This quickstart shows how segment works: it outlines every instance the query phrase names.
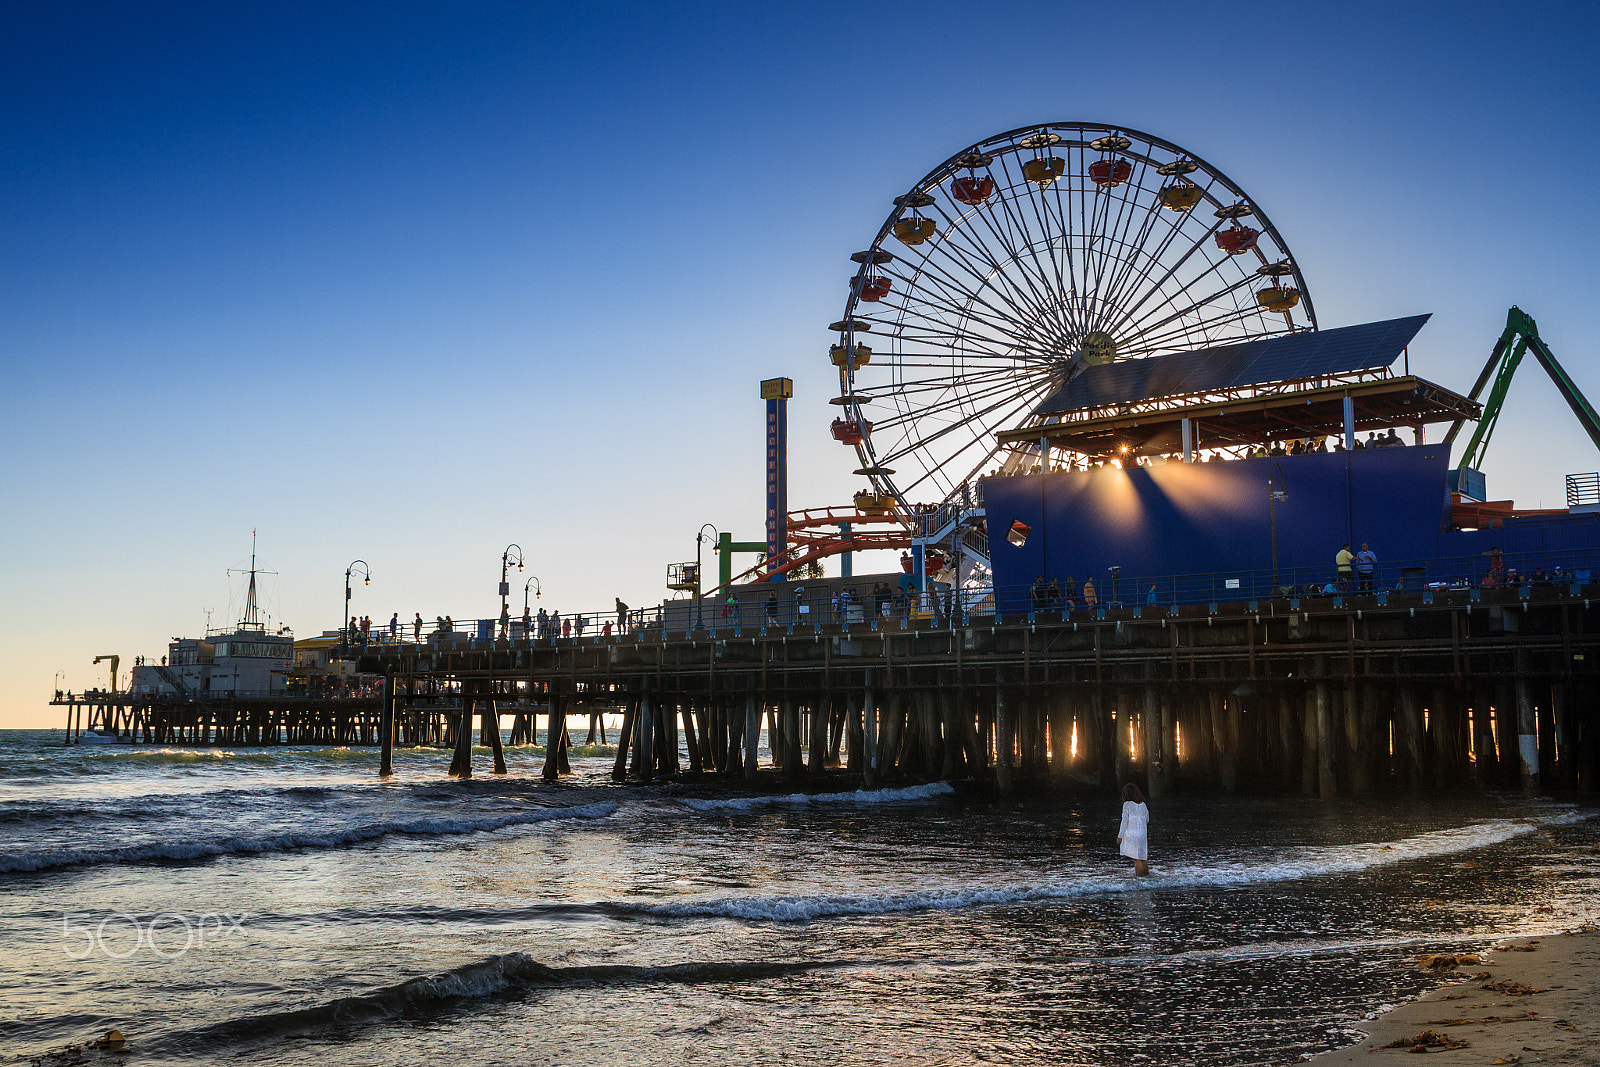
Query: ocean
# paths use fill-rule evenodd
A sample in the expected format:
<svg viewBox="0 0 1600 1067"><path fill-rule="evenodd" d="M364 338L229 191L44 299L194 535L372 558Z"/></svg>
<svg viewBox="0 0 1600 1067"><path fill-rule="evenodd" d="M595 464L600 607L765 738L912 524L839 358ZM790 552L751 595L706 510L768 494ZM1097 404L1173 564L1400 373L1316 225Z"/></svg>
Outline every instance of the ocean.
<svg viewBox="0 0 1600 1067"><path fill-rule="evenodd" d="M1120 806L1111 798L1053 794L1000 798L938 784L903 784L864 794L836 782L754 796L713 783L613 784L608 749L580 749L559 784L539 778L538 748L508 749L509 774L461 781L446 778L447 750L399 750L392 780L378 781L376 750L327 748L207 749L61 745L59 731L0 731L0 1055L25 1059L120 1028L139 1064L200 1064L245 1057L253 1065L816 1063L820 1064L1280 1065L1353 1040L1356 1022L1435 983L1412 965L1422 953L1478 948L1501 936L1565 930L1600 916L1600 808L1493 793L1321 800L1171 797L1151 803L1151 878L1135 879L1115 848Z"/></svg>

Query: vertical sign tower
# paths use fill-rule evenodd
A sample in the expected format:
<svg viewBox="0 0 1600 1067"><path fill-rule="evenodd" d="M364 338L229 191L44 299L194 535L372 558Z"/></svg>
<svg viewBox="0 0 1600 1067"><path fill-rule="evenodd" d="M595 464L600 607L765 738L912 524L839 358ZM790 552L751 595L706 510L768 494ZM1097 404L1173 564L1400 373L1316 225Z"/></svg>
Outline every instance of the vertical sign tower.
<svg viewBox="0 0 1600 1067"><path fill-rule="evenodd" d="M768 560L779 560L787 553L787 401L792 395L792 380L785 378L775 378L761 381L761 395L767 402L766 441L766 548ZM782 581L784 576L776 573L771 580Z"/></svg>

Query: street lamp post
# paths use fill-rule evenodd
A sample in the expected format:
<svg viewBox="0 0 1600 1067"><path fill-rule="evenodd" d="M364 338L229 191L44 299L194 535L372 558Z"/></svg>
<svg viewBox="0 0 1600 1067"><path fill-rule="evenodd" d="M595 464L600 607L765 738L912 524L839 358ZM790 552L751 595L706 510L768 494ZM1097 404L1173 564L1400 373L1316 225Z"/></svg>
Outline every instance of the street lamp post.
<svg viewBox="0 0 1600 1067"><path fill-rule="evenodd" d="M701 628L703 607L702 596L702 586L701 547L705 540L705 530L710 529L713 534L711 539L714 554L719 552L720 531L711 523L704 523L697 534L696 539L696 561L694 593L696 601L696 629Z"/></svg>
<svg viewBox="0 0 1600 1067"><path fill-rule="evenodd" d="M370 585L370 568L364 560L357 559L351 562L344 573L345 582L344 593L344 605L341 617L341 654L347 652L353 634L349 633L349 623L352 592L351 579L356 567L360 567L364 585Z"/></svg>
<svg viewBox="0 0 1600 1067"><path fill-rule="evenodd" d="M537 576L530 576L525 583L524 611L524 615L527 616L530 608L528 597L529 586L533 587L534 591L534 598L542 598L542 587Z"/></svg>
<svg viewBox="0 0 1600 1067"><path fill-rule="evenodd" d="M508 618L509 585L507 576L510 566L514 563L518 571L522 572L524 568L523 551L520 545L512 542L505 550L502 555L502 570L499 588L499 594L502 600L502 609L501 616L502 620Z"/></svg>

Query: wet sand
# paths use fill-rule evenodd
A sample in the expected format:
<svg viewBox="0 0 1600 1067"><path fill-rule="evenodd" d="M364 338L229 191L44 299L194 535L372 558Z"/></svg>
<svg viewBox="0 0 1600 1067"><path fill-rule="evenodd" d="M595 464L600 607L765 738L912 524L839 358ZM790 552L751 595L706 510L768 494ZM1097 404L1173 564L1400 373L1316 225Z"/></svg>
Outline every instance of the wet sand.
<svg viewBox="0 0 1600 1067"><path fill-rule="evenodd" d="M1466 1042L1462 1048L1426 1047L1426 1054L1445 1057L1441 1063L1484 1064L1535 1063L1593 1065L1600 1061L1600 932L1591 927L1571 933L1506 941L1483 955L1481 964L1465 964L1447 973L1447 983L1421 998L1359 1025L1369 1036L1359 1044L1319 1055L1312 1061L1320 1067L1354 1064L1375 1067L1392 1058L1410 1062L1411 1048L1383 1046L1431 1031L1452 1043Z"/></svg>

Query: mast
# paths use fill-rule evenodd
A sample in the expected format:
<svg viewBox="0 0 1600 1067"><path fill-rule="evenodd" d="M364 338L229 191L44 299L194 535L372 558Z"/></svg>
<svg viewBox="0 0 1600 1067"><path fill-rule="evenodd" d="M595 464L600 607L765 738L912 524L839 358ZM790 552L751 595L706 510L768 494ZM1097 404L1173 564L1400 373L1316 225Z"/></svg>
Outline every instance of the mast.
<svg viewBox="0 0 1600 1067"><path fill-rule="evenodd" d="M257 572L256 559L256 530L252 529L252 556L244 615L241 621L241 627L259 627L256 576Z"/></svg>

